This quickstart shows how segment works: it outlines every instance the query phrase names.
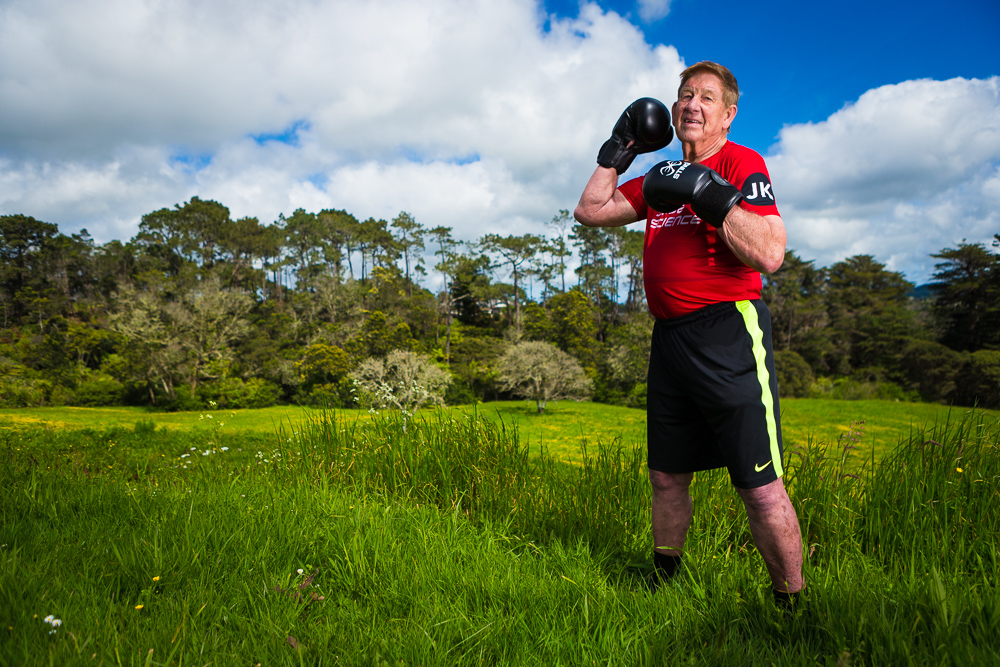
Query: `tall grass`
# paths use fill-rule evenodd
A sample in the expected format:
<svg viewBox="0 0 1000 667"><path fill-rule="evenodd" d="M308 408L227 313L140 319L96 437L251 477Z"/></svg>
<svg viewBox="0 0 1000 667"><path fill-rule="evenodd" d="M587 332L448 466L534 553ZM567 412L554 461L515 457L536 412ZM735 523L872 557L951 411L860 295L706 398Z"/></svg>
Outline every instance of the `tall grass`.
<svg viewBox="0 0 1000 667"><path fill-rule="evenodd" d="M269 435L169 432L147 421L109 430L0 432L0 664L511 664L988 664L1000 662L997 542L1000 534L1000 423L977 412L911 434L878 461L868 454L862 423L855 423L837 443L809 443L788 453L786 482L803 526L809 606L798 614L779 613L770 599L765 568L753 548L743 509L723 470L697 475L692 488L696 509L682 574L673 584L649 595L644 584L651 544L644 451L612 442L580 453L580 464L566 465L546 455L529 455L515 429L501 422L443 412L433 419L405 422L388 413L361 422L330 411Z"/></svg>

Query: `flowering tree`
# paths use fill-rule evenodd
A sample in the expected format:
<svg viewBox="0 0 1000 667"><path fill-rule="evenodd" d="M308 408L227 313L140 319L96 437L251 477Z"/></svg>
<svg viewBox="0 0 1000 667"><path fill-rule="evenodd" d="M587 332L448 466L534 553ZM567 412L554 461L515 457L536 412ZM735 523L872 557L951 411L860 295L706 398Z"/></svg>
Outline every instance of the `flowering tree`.
<svg viewBox="0 0 1000 667"><path fill-rule="evenodd" d="M443 405L443 395L451 380L451 375L439 367L428 357L403 350L393 350L384 358L372 357L362 361L351 376L367 396L373 407L386 407L398 409L408 417L421 407L429 403Z"/></svg>
<svg viewBox="0 0 1000 667"><path fill-rule="evenodd" d="M548 401L567 398L580 400L590 395L591 383L579 364L573 357L547 342L522 342L511 347L500 360L498 367L502 391L511 391L515 395L536 401L539 415L543 412Z"/></svg>

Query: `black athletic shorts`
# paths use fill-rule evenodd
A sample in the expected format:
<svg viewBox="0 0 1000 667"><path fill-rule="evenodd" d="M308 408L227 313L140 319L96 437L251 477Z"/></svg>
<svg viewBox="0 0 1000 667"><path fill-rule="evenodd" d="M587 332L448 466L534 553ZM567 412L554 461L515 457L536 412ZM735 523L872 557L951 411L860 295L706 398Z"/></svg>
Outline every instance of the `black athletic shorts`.
<svg viewBox="0 0 1000 667"><path fill-rule="evenodd" d="M670 473L684 473L726 467L733 484L740 488L755 488L771 482L783 475L779 404L771 337L770 313L761 300L713 304L682 317L655 321L648 375L647 408L648 465L650 469Z"/></svg>

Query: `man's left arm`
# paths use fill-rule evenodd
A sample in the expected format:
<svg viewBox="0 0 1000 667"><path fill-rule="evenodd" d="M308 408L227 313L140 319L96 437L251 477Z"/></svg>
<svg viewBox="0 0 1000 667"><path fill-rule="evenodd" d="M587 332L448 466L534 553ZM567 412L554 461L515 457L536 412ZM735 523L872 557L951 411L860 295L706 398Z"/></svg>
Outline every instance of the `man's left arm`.
<svg viewBox="0 0 1000 667"><path fill-rule="evenodd" d="M771 204L758 208L767 214L762 215L740 205L748 197L739 188L714 170L702 164L671 160L664 161L651 168L643 180L642 191L645 203L657 211L669 211L680 204L688 203L700 219L717 228L720 236L733 253L748 266L762 273L774 273L783 262L787 238L784 224L773 204L769 181L762 160L758 156L759 164L742 164L742 173L751 172L750 176L741 179L738 173L730 175L745 189L749 181L752 198L764 191Z"/></svg>
<svg viewBox="0 0 1000 667"><path fill-rule="evenodd" d="M787 235L782 219L777 215L762 216L737 205L726 214L725 222L718 230L719 236L740 260L755 270L769 275L779 269L784 260Z"/></svg>

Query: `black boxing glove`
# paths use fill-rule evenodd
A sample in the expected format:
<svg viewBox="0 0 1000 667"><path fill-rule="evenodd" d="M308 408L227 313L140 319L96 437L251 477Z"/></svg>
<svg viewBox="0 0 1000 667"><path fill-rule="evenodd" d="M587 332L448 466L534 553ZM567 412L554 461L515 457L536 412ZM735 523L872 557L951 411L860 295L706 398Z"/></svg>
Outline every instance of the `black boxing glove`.
<svg viewBox="0 0 1000 667"><path fill-rule="evenodd" d="M692 209L698 217L716 227L721 227L729 211L744 199L741 192L712 169L696 163L669 160L660 163L651 168L644 178L642 190L646 204L655 210L663 212L671 211L684 204L690 204Z"/></svg>
<svg viewBox="0 0 1000 667"><path fill-rule="evenodd" d="M603 143L596 162L603 167L614 168L619 175L625 172L638 154L653 152L667 146L673 138L673 131L669 111L661 102L652 98L640 98L631 104L623 113L615 125L610 139Z"/></svg>

